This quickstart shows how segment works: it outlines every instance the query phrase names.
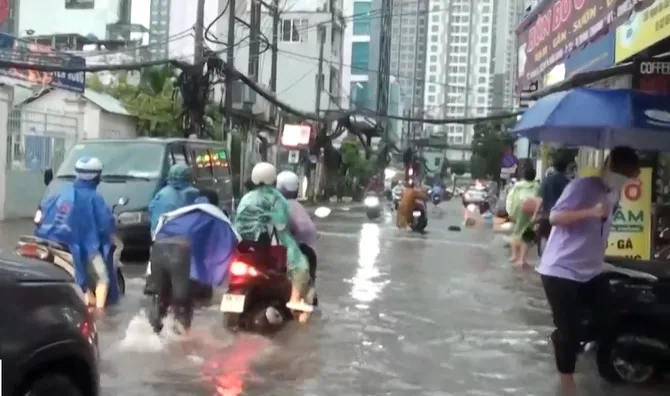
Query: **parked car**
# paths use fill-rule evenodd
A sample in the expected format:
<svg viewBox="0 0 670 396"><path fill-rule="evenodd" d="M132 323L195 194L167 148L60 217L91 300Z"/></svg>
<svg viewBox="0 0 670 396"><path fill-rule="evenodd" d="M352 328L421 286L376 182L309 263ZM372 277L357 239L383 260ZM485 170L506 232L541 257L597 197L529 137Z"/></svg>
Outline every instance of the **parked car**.
<svg viewBox="0 0 670 396"><path fill-rule="evenodd" d="M2 362L2 393L8 395L52 396L57 395L80 396L99 396L98 337L94 320L84 301L84 294L68 273L60 268L44 262L3 254L0 258L0 314L5 320L1 329L0 348L0 358Z"/></svg>

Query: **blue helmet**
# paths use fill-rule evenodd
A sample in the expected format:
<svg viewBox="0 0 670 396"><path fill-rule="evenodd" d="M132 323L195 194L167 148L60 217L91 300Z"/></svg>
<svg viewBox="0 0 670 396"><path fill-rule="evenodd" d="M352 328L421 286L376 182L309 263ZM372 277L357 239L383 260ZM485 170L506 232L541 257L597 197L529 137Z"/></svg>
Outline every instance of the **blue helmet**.
<svg viewBox="0 0 670 396"><path fill-rule="evenodd" d="M102 162L98 158L85 156L80 158L75 165L75 171L77 179L86 180L93 180L99 177L103 169Z"/></svg>

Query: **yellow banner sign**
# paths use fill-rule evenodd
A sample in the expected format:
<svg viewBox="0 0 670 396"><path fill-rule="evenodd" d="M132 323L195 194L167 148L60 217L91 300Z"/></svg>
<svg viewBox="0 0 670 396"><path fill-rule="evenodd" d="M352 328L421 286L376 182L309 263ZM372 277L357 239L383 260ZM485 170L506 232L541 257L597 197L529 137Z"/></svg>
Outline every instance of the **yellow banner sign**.
<svg viewBox="0 0 670 396"><path fill-rule="evenodd" d="M666 0L656 0L654 3L642 11L633 13L630 19L616 29L615 54L615 63L621 62L657 43L670 35L670 1Z"/></svg>
<svg viewBox="0 0 670 396"><path fill-rule="evenodd" d="M651 251L651 222L652 196L652 168L642 168L638 179L629 181L623 188L618 208L615 213L612 220L612 226L607 245L606 254L610 256L616 256L642 260L649 260ZM596 175L599 172L591 167L579 171L581 177Z"/></svg>

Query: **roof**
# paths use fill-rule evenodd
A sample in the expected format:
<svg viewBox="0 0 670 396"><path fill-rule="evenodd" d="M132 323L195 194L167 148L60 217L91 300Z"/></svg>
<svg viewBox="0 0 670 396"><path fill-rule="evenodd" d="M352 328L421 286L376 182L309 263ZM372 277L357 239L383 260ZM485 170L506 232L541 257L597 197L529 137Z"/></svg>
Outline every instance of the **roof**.
<svg viewBox="0 0 670 396"><path fill-rule="evenodd" d="M102 93L86 88L82 96L108 113L126 116L132 116L124 107L120 101L108 94ZM47 95L49 93L57 89L58 88L48 88L44 90L37 96L34 95L32 91L16 85L15 92L15 98L14 103L16 107L29 103Z"/></svg>
<svg viewBox="0 0 670 396"><path fill-rule="evenodd" d="M97 92L89 89L85 89L83 96L98 106L103 110L109 113L127 116L132 116L123 106L120 101L108 94Z"/></svg>

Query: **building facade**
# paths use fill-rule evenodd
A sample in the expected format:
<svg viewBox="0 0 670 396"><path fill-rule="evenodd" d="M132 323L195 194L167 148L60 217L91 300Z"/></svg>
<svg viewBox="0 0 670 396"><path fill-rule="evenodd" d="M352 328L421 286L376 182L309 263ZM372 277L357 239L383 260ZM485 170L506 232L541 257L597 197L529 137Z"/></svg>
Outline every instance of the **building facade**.
<svg viewBox="0 0 670 396"><path fill-rule="evenodd" d="M492 94L493 98L493 107L499 110L512 110L518 106L518 102L516 94L516 80L517 58L516 27L522 19L525 13L525 9L529 6L531 0L498 0L495 16L495 47L493 73L494 73L494 86Z"/></svg>
<svg viewBox="0 0 670 396"><path fill-rule="evenodd" d="M194 40L193 29L196 19L197 8L195 4L187 1L179 0L151 0L149 12L149 43L153 59L177 58L187 61L192 61L194 52ZM205 0L205 28L219 15L220 0ZM238 14L246 10L246 1L241 4L237 4ZM209 32L212 36L217 37L217 26L213 25Z"/></svg>
<svg viewBox="0 0 670 396"><path fill-rule="evenodd" d="M321 112L330 109L336 110L348 106L348 100L344 98L345 90L342 83L343 55L343 24L334 15L342 12L337 9L332 13L326 6L328 2L317 4L306 2L298 2L286 7L286 11L282 12L279 28L279 34L277 70L277 99L301 111L312 113L316 111L319 54L320 48L320 25L325 33L324 50L324 59L321 76L323 89L319 96ZM238 45L235 55L235 67L242 72L249 75L249 30L241 24L235 27ZM267 88L270 84L271 64L272 57L270 51L265 51L259 57L258 82ZM272 38L272 17L266 10L262 10L260 25L262 34ZM247 7L237 14L247 22L251 16ZM223 18L219 21L218 31L227 31L227 22Z"/></svg>
<svg viewBox="0 0 670 396"><path fill-rule="evenodd" d="M492 96L493 81L492 76L494 21L494 2L490 0L430 0L429 7L428 35L426 72L425 117L440 118L481 117L490 113L493 105ZM445 135L449 144L456 147L460 145L469 146L472 140L473 130L472 125L453 124L443 126L425 125L424 129L430 134L440 133Z"/></svg>
<svg viewBox="0 0 670 396"><path fill-rule="evenodd" d="M98 39L119 38L110 33L118 31L120 26L130 25L131 5L131 0L76 0L56 1L20 0L18 10L18 27L15 33L19 36L32 35L42 36L57 34L78 34L84 36L94 36ZM129 35L131 29L127 29Z"/></svg>

